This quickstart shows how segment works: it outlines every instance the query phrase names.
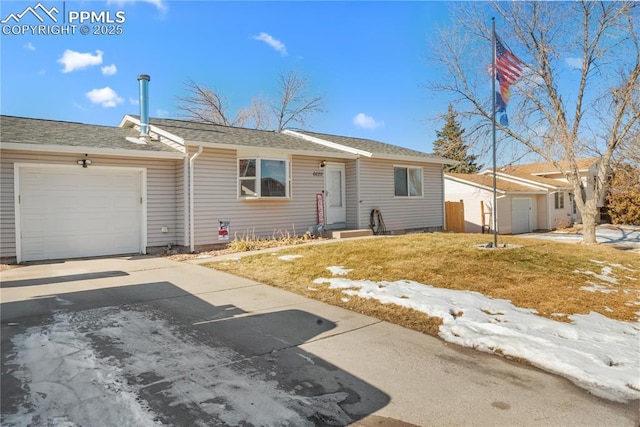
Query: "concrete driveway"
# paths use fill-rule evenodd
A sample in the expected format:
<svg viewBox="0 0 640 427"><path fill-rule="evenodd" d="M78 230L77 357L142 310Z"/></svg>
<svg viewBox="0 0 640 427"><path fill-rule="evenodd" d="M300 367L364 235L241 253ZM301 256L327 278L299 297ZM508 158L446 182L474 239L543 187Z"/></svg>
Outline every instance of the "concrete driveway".
<svg viewBox="0 0 640 427"><path fill-rule="evenodd" d="M638 426L638 401L625 405L601 400L572 385L569 381L498 357L464 349L388 323L193 264L152 257L123 257L74 261L18 267L1 273L1 390L2 426L148 426L163 425L190 426L259 426L350 425L365 426L514 425Z"/></svg>

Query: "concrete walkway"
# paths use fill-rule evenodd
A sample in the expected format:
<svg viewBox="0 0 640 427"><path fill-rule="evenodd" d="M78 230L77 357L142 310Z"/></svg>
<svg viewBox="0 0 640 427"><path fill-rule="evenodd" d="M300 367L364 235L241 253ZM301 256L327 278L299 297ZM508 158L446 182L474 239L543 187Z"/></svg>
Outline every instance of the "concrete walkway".
<svg viewBox="0 0 640 427"><path fill-rule="evenodd" d="M191 263L180 263L153 257L124 257L61 262L14 268L1 273L2 363L2 425L182 425L285 425L432 426L436 425L523 426L575 425L580 426L638 426L638 401L623 405L596 398L562 378L493 356L447 344L440 340L378 320Z"/></svg>

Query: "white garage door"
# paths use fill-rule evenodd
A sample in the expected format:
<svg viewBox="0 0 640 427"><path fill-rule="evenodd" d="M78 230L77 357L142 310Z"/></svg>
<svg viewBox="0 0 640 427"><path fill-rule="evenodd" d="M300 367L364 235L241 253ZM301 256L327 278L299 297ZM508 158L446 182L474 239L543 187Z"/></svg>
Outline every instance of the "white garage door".
<svg viewBox="0 0 640 427"><path fill-rule="evenodd" d="M516 234L527 233L531 231L530 221L531 209L531 198L512 198L512 234Z"/></svg>
<svg viewBox="0 0 640 427"><path fill-rule="evenodd" d="M18 200L19 232L21 261L54 259L132 253L140 253L142 249L142 220L143 216L142 193L142 169L87 167L53 167L41 166L19 166L18 171Z"/></svg>

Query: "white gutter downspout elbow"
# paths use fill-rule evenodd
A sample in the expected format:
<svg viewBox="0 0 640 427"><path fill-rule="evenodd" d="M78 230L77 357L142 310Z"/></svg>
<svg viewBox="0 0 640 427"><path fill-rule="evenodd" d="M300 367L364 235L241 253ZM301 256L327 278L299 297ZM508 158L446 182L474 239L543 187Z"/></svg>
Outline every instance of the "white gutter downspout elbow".
<svg viewBox="0 0 640 427"><path fill-rule="evenodd" d="M199 157L203 150L203 146L199 146L198 150L189 160L189 222L190 230L189 234L190 248L191 253L195 252L194 231L194 209L195 205L194 198L194 166L195 160Z"/></svg>

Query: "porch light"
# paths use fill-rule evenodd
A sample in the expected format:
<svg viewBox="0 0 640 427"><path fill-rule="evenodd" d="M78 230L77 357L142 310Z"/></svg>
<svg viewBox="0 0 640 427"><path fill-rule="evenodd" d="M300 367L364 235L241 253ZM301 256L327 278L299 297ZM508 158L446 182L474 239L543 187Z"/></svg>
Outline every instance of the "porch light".
<svg viewBox="0 0 640 427"><path fill-rule="evenodd" d="M90 159L84 159L80 160L77 160L77 164L81 165L83 168L87 168L88 166L92 164L92 160Z"/></svg>
<svg viewBox="0 0 640 427"><path fill-rule="evenodd" d="M321 167L319 168L323 168L327 165L327 161L326 160L322 160L319 165Z"/></svg>

